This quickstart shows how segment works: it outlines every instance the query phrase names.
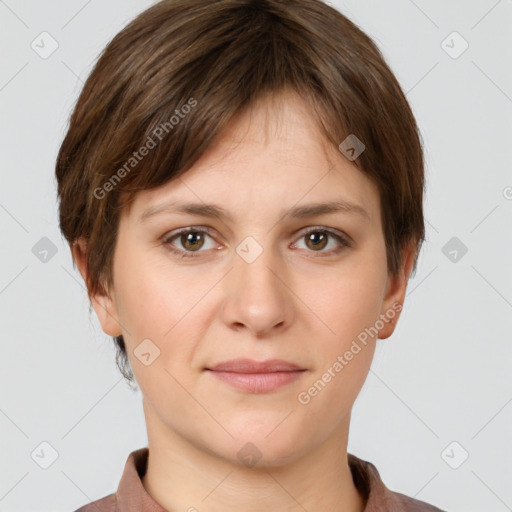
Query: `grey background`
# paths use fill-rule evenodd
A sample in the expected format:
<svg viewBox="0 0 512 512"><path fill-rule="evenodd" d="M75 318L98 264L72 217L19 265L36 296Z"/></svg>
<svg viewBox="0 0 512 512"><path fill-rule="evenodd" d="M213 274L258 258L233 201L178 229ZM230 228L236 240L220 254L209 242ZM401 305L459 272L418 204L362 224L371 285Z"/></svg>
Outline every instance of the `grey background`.
<svg viewBox="0 0 512 512"><path fill-rule="evenodd" d="M424 137L427 166L427 238L416 276L410 281L403 314L393 337L378 343L372 370L353 409L349 451L376 464L387 487L455 512L512 510L512 380L511 376L512 288L512 149L512 1L341 0L332 3L376 40L408 96ZM131 392L115 368L113 342L101 330L94 313L89 317L87 296L78 272L73 269L70 253L58 230L54 162L73 105L99 51L126 23L153 2L140 0L72 0L65 2L0 0L0 107L1 111L0 264L0 512L68 512L116 490L128 453L147 444L140 392ZM45 30L59 43L56 51L44 60L30 45ZM42 262L41 241L46 236L55 247ZM451 32L457 31L470 46L454 59L464 46ZM59 455L46 470L39 465L51 462L51 451L45 440Z"/></svg>

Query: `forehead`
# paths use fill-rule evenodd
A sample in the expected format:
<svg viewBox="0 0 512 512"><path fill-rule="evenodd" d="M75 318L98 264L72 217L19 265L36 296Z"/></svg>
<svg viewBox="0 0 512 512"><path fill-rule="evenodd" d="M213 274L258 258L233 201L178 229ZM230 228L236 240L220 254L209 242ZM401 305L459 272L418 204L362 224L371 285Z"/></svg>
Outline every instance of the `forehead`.
<svg viewBox="0 0 512 512"><path fill-rule="evenodd" d="M342 155L340 151L325 139L314 117L305 102L296 94L286 94L267 96L231 120L222 133L191 168L177 179L173 179L158 188L142 191L137 194L130 212L131 218L139 218L149 210L165 203L174 202L214 203L241 216L251 217L255 212L261 216L305 203L336 201L359 205L367 212L370 219L375 220L379 217L379 200L377 188L357 166Z"/></svg>

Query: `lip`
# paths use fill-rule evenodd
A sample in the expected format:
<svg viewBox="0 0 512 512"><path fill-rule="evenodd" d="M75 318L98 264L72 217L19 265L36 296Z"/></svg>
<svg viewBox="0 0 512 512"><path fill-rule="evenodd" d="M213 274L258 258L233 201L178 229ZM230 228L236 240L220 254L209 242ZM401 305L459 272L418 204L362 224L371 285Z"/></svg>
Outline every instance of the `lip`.
<svg viewBox="0 0 512 512"><path fill-rule="evenodd" d="M293 363L278 359L273 359L260 362L249 359L234 359L236 360L225 361L214 366L205 368L205 370L224 382L240 390L252 393L263 393L273 391L299 378L307 370Z"/></svg>
<svg viewBox="0 0 512 512"><path fill-rule="evenodd" d="M267 373L303 370L301 367L293 363L279 359L272 359L260 362L255 360L244 358L246 359L235 359L223 362L211 367L206 367L207 370L223 372L244 373Z"/></svg>

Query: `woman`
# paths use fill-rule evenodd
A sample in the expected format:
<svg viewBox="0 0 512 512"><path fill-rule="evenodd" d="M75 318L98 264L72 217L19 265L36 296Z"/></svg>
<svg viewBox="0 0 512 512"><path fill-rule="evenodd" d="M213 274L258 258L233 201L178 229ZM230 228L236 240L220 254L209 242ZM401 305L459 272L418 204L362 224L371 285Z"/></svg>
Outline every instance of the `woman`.
<svg viewBox="0 0 512 512"><path fill-rule="evenodd" d="M351 409L369 371L377 339L392 335L402 308L408 279L415 267L424 236L423 203L424 176L422 146L414 117L398 83L372 40L340 13L318 0L163 0L142 13L110 42L88 79L74 111L58 157L56 171L60 204L60 225L87 286L89 297L105 333L115 338L119 365L127 380L141 386L149 446L130 453L117 492L78 509L108 511L296 511L435 511L440 509L386 488L375 466L347 452Z"/></svg>

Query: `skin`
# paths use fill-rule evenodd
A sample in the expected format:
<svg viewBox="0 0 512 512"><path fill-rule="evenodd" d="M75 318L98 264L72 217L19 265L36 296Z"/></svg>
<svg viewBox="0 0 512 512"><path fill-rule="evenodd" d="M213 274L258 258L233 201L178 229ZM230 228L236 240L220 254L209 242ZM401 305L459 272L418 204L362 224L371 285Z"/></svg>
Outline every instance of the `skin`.
<svg viewBox="0 0 512 512"><path fill-rule="evenodd" d="M290 92L279 97L267 98L233 121L213 146L185 175L153 190L139 192L132 206L122 213L114 257L114 284L108 294L91 297L103 331L112 337L123 333L131 366L142 393L150 454L143 484L150 495L167 510L212 511L309 511L332 510L362 512L366 503L354 485L347 461L347 443L352 406L369 372L377 338L388 338L394 331L399 311L307 405L296 399L327 371L364 329L371 326L396 303L403 303L415 247L406 248L403 266L396 277L388 274L378 189L356 166L324 141L304 102ZM231 358L263 359L278 358L293 362L308 370L298 379L270 393L254 394L236 390L203 369ZM219 205L232 215L232 221L168 212L138 222L139 216L149 207L174 199ZM360 204L369 216L340 212L299 219L282 218L281 210L316 202L324 202L341 199ZM185 259L173 254L163 240L170 233L189 226L214 230L187 245L187 238L174 237L173 248L197 255ZM350 236L351 246L345 246L330 235L326 246L315 247L302 232L312 226ZM147 337L160 349L160 355L147 367L134 354L135 348ZM264 250L251 264L238 255L237 246L250 235ZM262 456L252 468L241 462L236 454L248 441L257 447ZM81 239L73 248L74 258L85 280L85 244Z"/></svg>

